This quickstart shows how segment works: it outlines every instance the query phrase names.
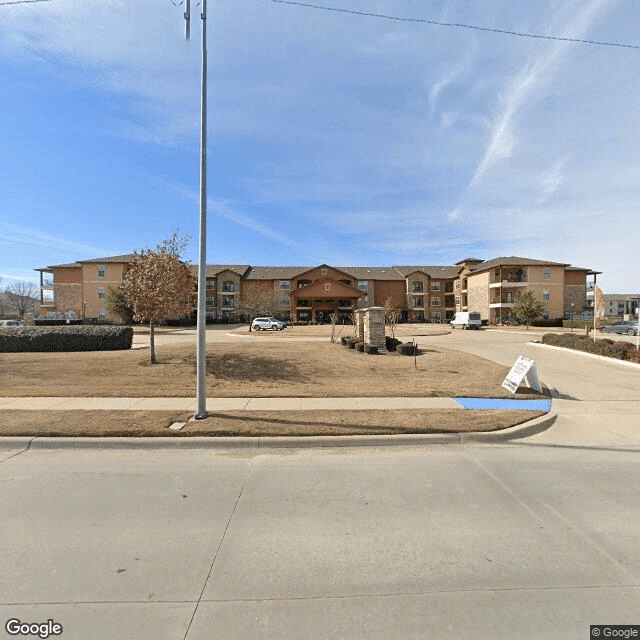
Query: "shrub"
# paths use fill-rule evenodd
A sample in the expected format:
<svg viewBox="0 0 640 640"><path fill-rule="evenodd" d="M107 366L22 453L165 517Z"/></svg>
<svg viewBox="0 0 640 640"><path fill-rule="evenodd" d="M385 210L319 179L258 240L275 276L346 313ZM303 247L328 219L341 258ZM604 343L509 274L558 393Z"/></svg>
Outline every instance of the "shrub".
<svg viewBox="0 0 640 640"><path fill-rule="evenodd" d="M561 326L565 328L587 328L585 327L593 328L594 323L593 319L589 320L580 319L568 320L564 319Z"/></svg>
<svg viewBox="0 0 640 640"><path fill-rule="evenodd" d="M411 355L409 356L417 355L418 351L417 344L414 348L413 342L408 342L406 343L397 345L396 351L402 355Z"/></svg>
<svg viewBox="0 0 640 640"><path fill-rule="evenodd" d="M55 326L53 327L30 327L8 330L0 330L0 352L60 352L83 351L121 350L131 348L133 337L133 327L113 326Z"/></svg>
<svg viewBox="0 0 640 640"><path fill-rule="evenodd" d="M365 343L360 341L359 341L355 343L354 347L357 351L362 352L364 351Z"/></svg>
<svg viewBox="0 0 640 640"><path fill-rule="evenodd" d="M401 344L402 344L401 340L387 336L385 337L386 347L387 351L391 352L396 351L397 346Z"/></svg>
<svg viewBox="0 0 640 640"><path fill-rule="evenodd" d="M532 326L541 327L560 327L564 325L562 319L551 319L545 320L543 319L539 319L532 322ZM564 327L569 327L570 325L565 324ZM579 325L574 325L577 326Z"/></svg>
<svg viewBox="0 0 640 640"><path fill-rule="evenodd" d="M366 344L364 346L364 352L368 354L378 354L379 351L377 346Z"/></svg>
<svg viewBox="0 0 640 640"><path fill-rule="evenodd" d="M608 339L602 339L594 340L588 337L574 334L545 334L542 339L543 343L577 350L593 354L624 360L636 360L637 356L635 348L630 342L618 342Z"/></svg>

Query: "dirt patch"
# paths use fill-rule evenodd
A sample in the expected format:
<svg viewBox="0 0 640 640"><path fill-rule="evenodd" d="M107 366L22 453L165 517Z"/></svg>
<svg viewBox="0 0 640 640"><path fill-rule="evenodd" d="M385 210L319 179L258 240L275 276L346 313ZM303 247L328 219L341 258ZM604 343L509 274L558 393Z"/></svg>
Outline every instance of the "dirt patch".
<svg viewBox="0 0 640 640"><path fill-rule="evenodd" d="M289 342L252 341L239 344L224 343L208 346L207 396L212 397L448 397L453 396L514 397L500 386L509 368L476 356L432 345L416 359L398 355L368 355L328 342L309 341ZM159 364L150 366L147 354L139 351L69 353L30 353L0 354L0 396L147 397L195 397L195 345L173 344L158 349ZM537 393L522 392L517 397L539 397Z"/></svg>
<svg viewBox="0 0 640 640"><path fill-rule="evenodd" d="M65 437L78 436L97 437L120 436L190 437L197 436L304 436L327 435L368 435L490 431L499 430L516 425L543 414L542 412L520 411L415 410L329 411L318 412L306 411L218 412L204 420L189 422L182 431L174 431L167 428L174 422L186 422L192 414L184 412L166 411L40 411L0 410L0 436L43 436Z"/></svg>

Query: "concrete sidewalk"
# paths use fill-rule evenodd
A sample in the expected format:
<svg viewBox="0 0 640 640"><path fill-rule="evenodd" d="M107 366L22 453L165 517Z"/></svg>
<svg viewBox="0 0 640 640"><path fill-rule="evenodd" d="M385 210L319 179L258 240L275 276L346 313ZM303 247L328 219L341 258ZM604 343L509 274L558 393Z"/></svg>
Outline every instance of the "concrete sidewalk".
<svg viewBox="0 0 640 640"><path fill-rule="evenodd" d="M423 397L320 397L312 398L291 397L287 398L207 398L207 411L316 411L339 410L345 411L360 410L447 409L463 409L472 410L467 406L469 398ZM84 397L0 397L0 410L43 410L47 411L78 410L147 410L191 411L196 409L196 398L118 398ZM550 411L551 399L497 399L483 398L481 406L473 409Z"/></svg>

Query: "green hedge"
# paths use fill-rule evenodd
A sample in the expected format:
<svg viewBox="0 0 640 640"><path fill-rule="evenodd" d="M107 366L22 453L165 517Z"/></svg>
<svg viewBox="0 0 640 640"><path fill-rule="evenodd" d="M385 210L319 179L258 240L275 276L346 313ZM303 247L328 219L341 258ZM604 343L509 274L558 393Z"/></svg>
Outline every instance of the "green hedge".
<svg viewBox="0 0 640 640"><path fill-rule="evenodd" d="M133 327L113 326L54 326L52 327L27 327L16 329L0 329L0 352L61 352L84 351L123 350L131 348L133 339Z"/></svg>
<svg viewBox="0 0 640 640"><path fill-rule="evenodd" d="M614 341L610 339L598 339L594 341L593 338L573 333L567 333L563 334L545 334L542 338L542 343L576 350L598 355L624 360L628 360L640 362L640 355L633 343L624 341Z"/></svg>

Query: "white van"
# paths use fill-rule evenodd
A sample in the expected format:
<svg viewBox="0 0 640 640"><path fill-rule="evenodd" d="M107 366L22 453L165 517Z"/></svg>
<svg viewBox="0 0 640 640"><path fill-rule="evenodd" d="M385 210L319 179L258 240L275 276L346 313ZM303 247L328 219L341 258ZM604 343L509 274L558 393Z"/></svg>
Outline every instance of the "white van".
<svg viewBox="0 0 640 640"><path fill-rule="evenodd" d="M482 326L481 316L479 312L457 312L454 317L450 322L451 328L474 329L480 329Z"/></svg>

